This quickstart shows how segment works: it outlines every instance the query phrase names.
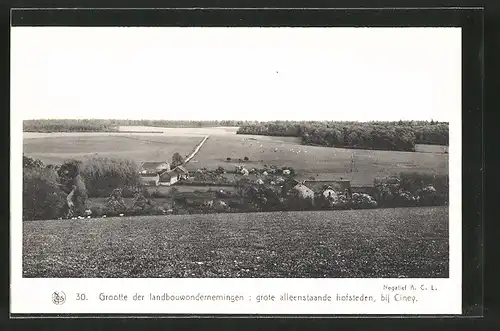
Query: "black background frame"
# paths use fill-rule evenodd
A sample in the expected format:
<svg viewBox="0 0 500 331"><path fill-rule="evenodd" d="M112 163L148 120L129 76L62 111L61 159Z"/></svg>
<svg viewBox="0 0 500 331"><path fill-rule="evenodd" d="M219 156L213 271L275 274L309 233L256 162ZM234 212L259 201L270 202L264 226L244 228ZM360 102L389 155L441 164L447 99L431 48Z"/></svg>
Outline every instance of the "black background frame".
<svg viewBox="0 0 500 331"><path fill-rule="evenodd" d="M462 243L463 251L462 296L463 316L474 317L483 316L483 227L483 180L484 158L483 127L483 48L483 10L479 8L387 8L362 9L358 8L331 9L316 7L315 9L251 8L252 4L238 8L188 7L189 3L183 2L173 8L165 9L88 9L33 9L23 8L24 4L20 3L10 16L12 26L158 26L237 27L257 26L270 27L462 27L462 187ZM118 314L89 315L81 314L55 315L50 314L36 315L27 315L23 314L10 317L116 317L120 318L131 317L135 318L146 317L227 317L231 318L246 317L291 318L295 317L320 319L330 317L360 318L369 319L365 325L373 329L373 318L388 317L373 315L225 315L184 315ZM217 6L234 7L231 2L225 3L218 1ZM412 325L423 325L425 319L413 320ZM393 320L389 323L393 327L402 326L401 322ZM92 3L87 2L81 5L98 7L101 2ZM51 4L56 7L63 7L68 5ZM406 317L418 317L413 314ZM389 315L395 317L402 315Z"/></svg>

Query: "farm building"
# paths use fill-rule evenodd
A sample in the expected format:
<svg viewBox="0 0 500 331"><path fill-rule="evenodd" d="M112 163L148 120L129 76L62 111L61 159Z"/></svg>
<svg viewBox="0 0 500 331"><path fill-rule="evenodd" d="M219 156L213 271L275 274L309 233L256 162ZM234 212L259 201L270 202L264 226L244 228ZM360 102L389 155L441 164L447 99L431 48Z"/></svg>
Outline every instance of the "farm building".
<svg viewBox="0 0 500 331"><path fill-rule="evenodd" d="M151 162L142 162L140 170L141 174L158 174L162 172L170 170L170 165L168 162L158 161L155 161Z"/></svg>
<svg viewBox="0 0 500 331"><path fill-rule="evenodd" d="M140 179L142 183L146 186L158 186L160 179L159 173L170 170L170 166L168 162L158 161L154 161L152 162L143 162L140 167Z"/></svg>
<svg viewBox="0 0 500 331"><path fill-rule="evenodd" d="M165 186L169 186L174 184L180 180L186 179L189 177L189 173L185 168L181 166L178 166L174 168L174 169L166 171L159 175L159 185Z"/></svg>
<svg viewBox="0 0 500 331"><path fill-rule="evenodd" d="M141 174L140 179L143 185L144 184L146 186L157 186L159 183L160 176L156 173L154 174L148 173L150 174L145 173L147 174Z"/></svg>
<svg viewBox="0 0 500 331"><path fill-rule="evenodd" d="M338 192L346 193L349 198L352 196L352 190L351 185L349 180L314 180L316 181L310 180L306 180L303 184L310 188L315 192L323 194L328 189L335 192L340 193Z"/></svg>

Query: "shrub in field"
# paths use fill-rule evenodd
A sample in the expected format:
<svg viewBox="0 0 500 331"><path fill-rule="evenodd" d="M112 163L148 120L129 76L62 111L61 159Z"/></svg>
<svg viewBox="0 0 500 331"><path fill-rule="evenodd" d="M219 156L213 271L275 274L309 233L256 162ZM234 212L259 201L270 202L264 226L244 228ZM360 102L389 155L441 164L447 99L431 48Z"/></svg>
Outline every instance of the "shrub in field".
<svg viewBox="0 0 500 331"><path fill-rule="evenodd" d="M36 168L43 168L45 167L44 163L40 160L39 159L35 159L23 155L23 168L33 169Z"/></svg>
<svg viewBox="0 0 500 331"><path fill-rule="evenodd" d="M220 166L219 165L215 171L215 174L220 175L224 174L226 172L224 168Z"/></svg>
<svg viewBox="0 0 500 331"><path fill-rule="evenodd" d="M123 190L122 194L127 197L133 196L133 192L142 186L140 179L139 167L137 163L133 161L122 159L115 159L99 157L95 157L84 160L81 166L81 174L85 182L88 192L91 197L105 197L110 195L114 189L119 188Z"/></svg>
<svg viewBox="0 0 500 331"><path fill-rule="evenodd" d="M53 169L39 168L23 168L23 220L38 220L55 219L63 216L66 209L66 195L59 186L57 173Z"/></svg>
<svg viewBox="0 0 500 331"><path fill-rule="evenodd" d="M343 193L338 193L337 198L333 203L333 209L343 210L345 209L349 209L351 206L351 202L349 198Z"/></svg>
<svg viewBox="0 0 500 331"><path fill-rule="evenodd" d="M289 166L286 166L281 168L281 171L283 175L288 176L295 177L296 175L296 170L293 168Z"/></svg>
<svg viewBox="0 0 500 331"><path fill-rule="evenodd" d="M153 215L164 214L166 211L162 206L158 205L151 199L149 199L140 193L136 193L133 200L133 205L131 208L127 208L127 215Z"/></svg>
<svg viewBox="0 0 500 331"><path fill-rule="evenodd" d="M374 198L369 195L365 193L354 193L353 192L352 197L351 205L353 209L362 209L375 208L377 207L377 203Z"/></svg>
<svg viewBox="0 0 500 331"><path fill-rule="evenodd" d="M114 190L113 191L110 196L106 199L106 206L109 211L109 215L115 216L125 212L127 209L122 194L122 190L118 188Z"/></svg>

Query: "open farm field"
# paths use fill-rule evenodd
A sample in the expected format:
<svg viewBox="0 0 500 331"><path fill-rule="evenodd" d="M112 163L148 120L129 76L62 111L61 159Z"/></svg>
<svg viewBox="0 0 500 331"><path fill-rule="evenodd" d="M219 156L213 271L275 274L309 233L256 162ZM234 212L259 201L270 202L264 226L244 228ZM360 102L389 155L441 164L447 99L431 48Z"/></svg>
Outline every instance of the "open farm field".
<svg viewBox="0 0 500 331"><path fill-rule="evenodd" d="M263 167L264 165L291 166L297 171L298 178L308 180L311 176L318 180L342 177L346 179L350 179L353 185L367 185L372 184L374 178L405 172L414 172L444 174L448 174L448 155L440 153L425 153L390 151L367 150L309 146L301 145L298 138L288 137L253 136L242 135L227 135L223 136L211 136L200 151L194 158L190 167L200 166L214 169L220 165L227 169L233 169L237 165L244 165L248 168L255 167ZM354 171L350 173L352 156L354 155ZM238 159L244 159L245 156L249 158L249 162L239 162ZM228 156L232 161L227 161Z"/></svg>
<svg viewBox="0 0 500 331"><path fill-rule="evenodd" d="M81 159L91 156L95 156L117 158L124 158L139 162L146 161L161 161L165 160L170 161L173 154L177 152L184 156L188 155L200 141L202 137L180 136L169 136L157 135L153 136L105 134L69 135L60 135L56 133L54 134L44 134L53 136L38 138L24 138L23 153L27 156L39 159L46 163L61 163L70 158Z"/></svg>
<svg viewBox="0 0 500 331"><path fill-rule="evenodd" d="M131 217L79 220L56 220L23 222L23 277L193 277L310 277L314 278L331 277L335 278L352 277L408 277L413 278L448 277L448 207L412 208L342 211L292 212Z"/></svg>
<svg viewBox="0 0 500 331"><path fill-rule="evenodd" d="M28 156L40 159L46 163L60 163L69 158L81 159L92 155L123 158L139 161L171 160L172 153L177 152L184 156L191 152L204 136L210 137L186 167L191 171L201 168L215 169L219 165L231 171L237 165L244 165L248 168L255 167L261 168L265 165L288 166L295 168L298 179L330 180L342 178L351 180L353 186L363 186L372 184L374 178L406 172L413 172L443 174L448 174L448 154L443 154L443 146L417 145L417 152L382 151L374 150L349 149L302 145L299 138L291 137L248 135L236 135L237 127L173 128L164 128L141 126L125 126L118 129L124 131L133 131L137 133L109 133L103 132L81 133L38 133L24 132L24 153ZM153 129L162 133L146 133ZM238 162L246 156L250 161Z"/></svg>

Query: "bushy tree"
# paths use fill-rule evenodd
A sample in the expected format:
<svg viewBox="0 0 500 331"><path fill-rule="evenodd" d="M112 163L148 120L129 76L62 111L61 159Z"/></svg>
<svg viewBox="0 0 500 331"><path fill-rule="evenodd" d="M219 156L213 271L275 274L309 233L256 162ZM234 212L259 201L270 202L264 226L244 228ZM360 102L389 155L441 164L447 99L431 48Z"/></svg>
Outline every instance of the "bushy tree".
<svg viewBox="0 0 500 331"><path fill-rule="evenodd" d="M118 189L114 189L110 196L106 199L106 206L109 211L110 215L117 215L125 212L127 208L123 198L122 191L121 189L117 188Z"/></svg>
<svg viewBox="0 0 500 331"><path fill-rule="evenodd" d="M38 159L34 159L30 157L23 155L23 168L34 169L34 168L38 168L40 169L45 167L44 163L40 160Z"/></svg>
<svg viewBox="0 0 500 331"><path fill-rule="evenodd" d="M172 167L175 167L183 164L184 162L184 158L177 152L173 154L172 159Z"/></svg>
<svg viewBox="0 0 500 331"><path fill-rule="evenodd" d="M162 214L166 212L162 206L156 204L154 200L149 198L142 193L138 192L134 195L132 208L127 211L128 214L133 215L153 215Z"/></svg>
<svg viewBox="0 0 500 331"><path fill-rule="evenodd" d="M87 208L87 190L83 179L80 174L81 166L81 161L75 160L68 160L59 168L57 172L61 189L67 194L68 216L82 215Z"/></svg>
<svg viewBox="0 0 500 331"><path fill-rule="evenodd" d="M219 166L218 166L216 170L215 171L215 172L217 175L221 175L225 173L226 171L223 167Z"/></svg>
<svg viewBox="0 0 500 331"><path fill-rule="evenodd" d="M45 168L30 168L28 167L23 169L23 220L38 220L55 219L63 216L66 208L66 194L62 191L58 182L58 178L57 174L54 170Z"/></svg>
<svg viewBox="0 0 500 331"><path fill-rule="evenodd" d="M93 157L83 161L81 165L81 176L83 177L87 190L89 196L94 197L105 197L110 195L114 189L118 188L122 189L123 193L128 191L133 192L141 188L142 184L140 178L139 167L137 163L133 161L124 159L117 159L98 157Z"/></svg>

